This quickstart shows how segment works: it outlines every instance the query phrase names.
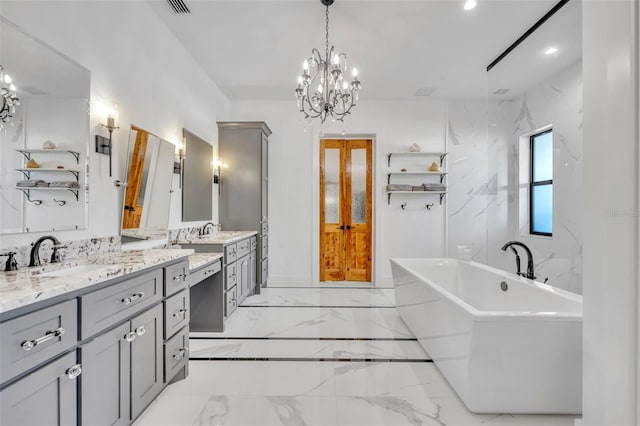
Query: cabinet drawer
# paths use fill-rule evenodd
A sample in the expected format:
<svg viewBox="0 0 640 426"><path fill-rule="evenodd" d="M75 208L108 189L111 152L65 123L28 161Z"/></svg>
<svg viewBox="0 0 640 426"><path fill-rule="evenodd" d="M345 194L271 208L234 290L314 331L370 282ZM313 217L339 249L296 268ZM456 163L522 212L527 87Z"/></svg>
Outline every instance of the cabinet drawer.
<svg viewBox="0 0 640 426"><path fill-rule="evenodd" d="M225 295L225 316L228 317L233 313L237 306L237 291L236 287L233 287L233 288L226 292Z"/></svg>
<svg viewBox="0 0 640 426"><path fill-rule="evenodd" d="M250 252L250 239L246 239L237 243L237 258L240 258L246 255Z"/></svg>
<svg viewBox="0 0 640 426"><path fill-rule="evenodd" d="M181 261L180 263L164 268L164 297L167 297L187 287L188 283L187 281L188 265L188 261Z"/></svg>
<svg viewBox="0 0 640 426"><path fill-rule="evenodd" d="M225 263L227 264L233 262L237 259L237 247L235 243L234 244L230 244L224 247Z"/></svg>
<svg viewBox="0 0 640 426"><path fill-rule="evenodd" d="M189 328L185 327L179 332L164 344L164 382L168 383L181 369L187 365L189 357Z"/></svg>
<svg viewBox="0 0 640 426"><path fill-rule="evenodd" d="M261 247L260 258L263 259L267 257L268 257L268 238L267 236L263 236L261 239Z"/></svg>
<svg viewBox="0 0 640 426"><path fill-rule="evenodd" d="M0 327L0 382L4 382L40 364L74 346L77 341L77 303L74 299L1 323Z"/></svg>
<svg viewBox="0 0 640 426"><path fill-rule="evenodd" d="M261 235L267 235L268 233L268 222L262 222L261 225Z"/></svg>
<svg viewBox="0 0 640 426"><path fill-rule="evenodd" d="M256 236L252 236L250 240L250 251L255 251L257 247L257 238Z"/></svg>
<svg viewBox="0 0 640 426"><path fill-rule="evenodd" d="M228 264L225 268L226 271L225 290L228 290L237 284L237 265L235 262L231 264Z"/></svg>
<svg viewBox="0 0 640 426"><path fill-rule="evenodd" d="M80 310L81 340L113 325L162 299L162 293L163 271L158 269L140 276L80 297Z"/></svg>
<svg viewBox="0 0 640 426"><path fill-rule="evenodd" d="M189 286L193 286L201 282L207 278L217 273L221 270L221 261L217 260L212 264L207 265L204 267L190 273L188 283L189 281Z"/></svg>
<svg viewBox="0 0 640 426"><path fill-rule="evenodd" d="M189 323L190 317L189 306L190 308L189 289L176 294L164 302L164 339L168 339L170 337L183 327Z"/></svg>
<svg viewBox="0 0 640 426"><path fill-rule="evenodd" d="M264 284L267 282L268 276L268 259L265 259L261 261L261 269L260 284Z"/></svg>

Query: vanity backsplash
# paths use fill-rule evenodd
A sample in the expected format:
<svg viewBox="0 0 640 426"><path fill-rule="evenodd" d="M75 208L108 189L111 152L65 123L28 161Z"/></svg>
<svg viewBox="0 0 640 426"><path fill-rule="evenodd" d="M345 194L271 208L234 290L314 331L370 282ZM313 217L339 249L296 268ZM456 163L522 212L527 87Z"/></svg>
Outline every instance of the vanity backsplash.
<svg viewBox="0 0 640 426"><path fill-rule="evenodd" d="M114 252L121 250L121 240L120 236L112 236L110 237L95 238L80 240L62 241L62 244L67 247L59 251L61 260L65 260ZM2 249L1 253L16 252L15 258L18 263L19 268L28 267L32 245L29 245ZM48 263L52 252L52 245L48 242L44 242L40 251L40 258ZM5 258L0 258L0 267L4 265Z"/></svg>

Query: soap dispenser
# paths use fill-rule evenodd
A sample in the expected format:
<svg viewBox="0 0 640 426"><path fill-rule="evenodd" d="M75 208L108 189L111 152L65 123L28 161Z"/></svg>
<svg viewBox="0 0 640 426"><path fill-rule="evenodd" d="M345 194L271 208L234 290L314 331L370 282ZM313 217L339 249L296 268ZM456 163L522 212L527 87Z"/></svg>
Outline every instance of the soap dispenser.
<svg viewBox="0 0 640 426"><path fill-rule="evenodd" d="M8 258L6 262L4 271L14 271L18 270L18 264L14 257L16 254L16 252L9 252L4 254L0 254L0 256L7 256Z"/></svg>

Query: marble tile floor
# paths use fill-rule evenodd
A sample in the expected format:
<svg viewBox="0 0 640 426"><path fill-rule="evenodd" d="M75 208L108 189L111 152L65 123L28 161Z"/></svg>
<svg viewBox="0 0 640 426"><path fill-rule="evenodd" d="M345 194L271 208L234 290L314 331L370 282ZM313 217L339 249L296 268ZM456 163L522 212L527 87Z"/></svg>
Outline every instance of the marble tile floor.
<svg viewBox="0 0 640 426"><path fill-rule="evenodd" d="M277 360L296 360L300 359L317 360L380 360L397 361L404 360L424 361L431 360L420 344L415 340L334 340L280 339L276 340L264 339L257 340L249 339L192 339L190 341L190 358L199 360L206 359L231 359L247 360L254 359Z"/></svg>
<svg viewBox="0 0 640 426"><path fill-rule="evenodd" d="M240 306L244 307L265 306L282 306L311 307L315 306L370 307L391 307L395 306L394 289L368 288L361 289L352 287L346 288L301 288L266 288L262 290L261 294L250 297L244 300Z"/></svg>
<svg viewBox="0 0 640 426"><path fill-rule="evenodd" d="M353 291L311 288L291 290L290 297L278 289L268 289L261 295L247 299L247 303L260 303L259 307L241 307L229 318L225 333L191 333L189 377L166 388L136 422L136 426L186 425L285 426L352 426L437 425L569 426L574 424L574 416L478 415L469 412L400 319L394 308L375 306L391 296L386 292L373 292L369 287ZM350 303L358 306L343 307Z"/></svg>
<svg viewBox="0 0 640 426"><path fill-rule="evenodd" d="M229 318L226 323L226 330L222 333L211 333L203 332L191 333L191 337L284 337L293 338L300 337L333 338L414 338L413 334L409 331L394 307L373 307L369 308L357 307L346 308L342 307L335 308L327 307L286 307L270 306L268 307L239 307Z"/></svg>

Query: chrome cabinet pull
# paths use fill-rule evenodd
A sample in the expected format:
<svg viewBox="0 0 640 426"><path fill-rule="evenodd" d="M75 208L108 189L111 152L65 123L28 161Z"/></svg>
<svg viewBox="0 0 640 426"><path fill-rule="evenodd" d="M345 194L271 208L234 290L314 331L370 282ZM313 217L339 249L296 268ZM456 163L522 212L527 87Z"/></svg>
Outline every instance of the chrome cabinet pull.
<svg viewBox="0 0 640 426"><path fill-rule="evenodd" d="M146 330L144 326L139 326L135 331L138 336L141 336L145 334L146 332Z"/></svg>
<svg viewBox="0 0 640 426"><path fill-rule="evenodd" d="M127 297L121 299L121 303L125 304L123 305L128 305L137 300L141 299L145 296L145 292L139 292Z"/></svg>
<svg viewBox="0 0 640 426"><path fill-rule="evenodd" d="M66 330L60 326L58 329L52 330L47 331L44 336L31 340L22 341L21 346L23 350L28 351L39 345L64 334Z"/></svg>
<svg viewBox="0 0 640 426"><path fill-rule="evenodd" d="M173 277L173 281L185 281L187 276L186 274L180 274Z"/></svg>
<svg viewBox="0 0 640 426"><path fill-rule="evenodd" d="M179 310L173 314L174 319L175 318L178 318L182 316L182 317L186 317L186 313L189 311L186 309L181 309Z"/></svg>
<svg viewBox="0 0 640 426"><path fill-rule="evenodd" d="M173 355L172 357L174 360L178 360L185 357L185 356L188 352L188 348L184 347L186 348L180 348L178 351L178 353Z"/></svg>
<svg viewBox="0 0 640 426"><path fill-rule="evenodd" d="M66 371L66 375L67 375L69 379L74 379L81 375L82 371L81 364L76 364L71 367Z"/></svg>
<svg viewBox="0 0 640 426"><path fill-rule="evenodd" d="M131 343L132 342L136 339L136 333L137 332L133 331L125 334L124 338L127 342Z"/></svg>

